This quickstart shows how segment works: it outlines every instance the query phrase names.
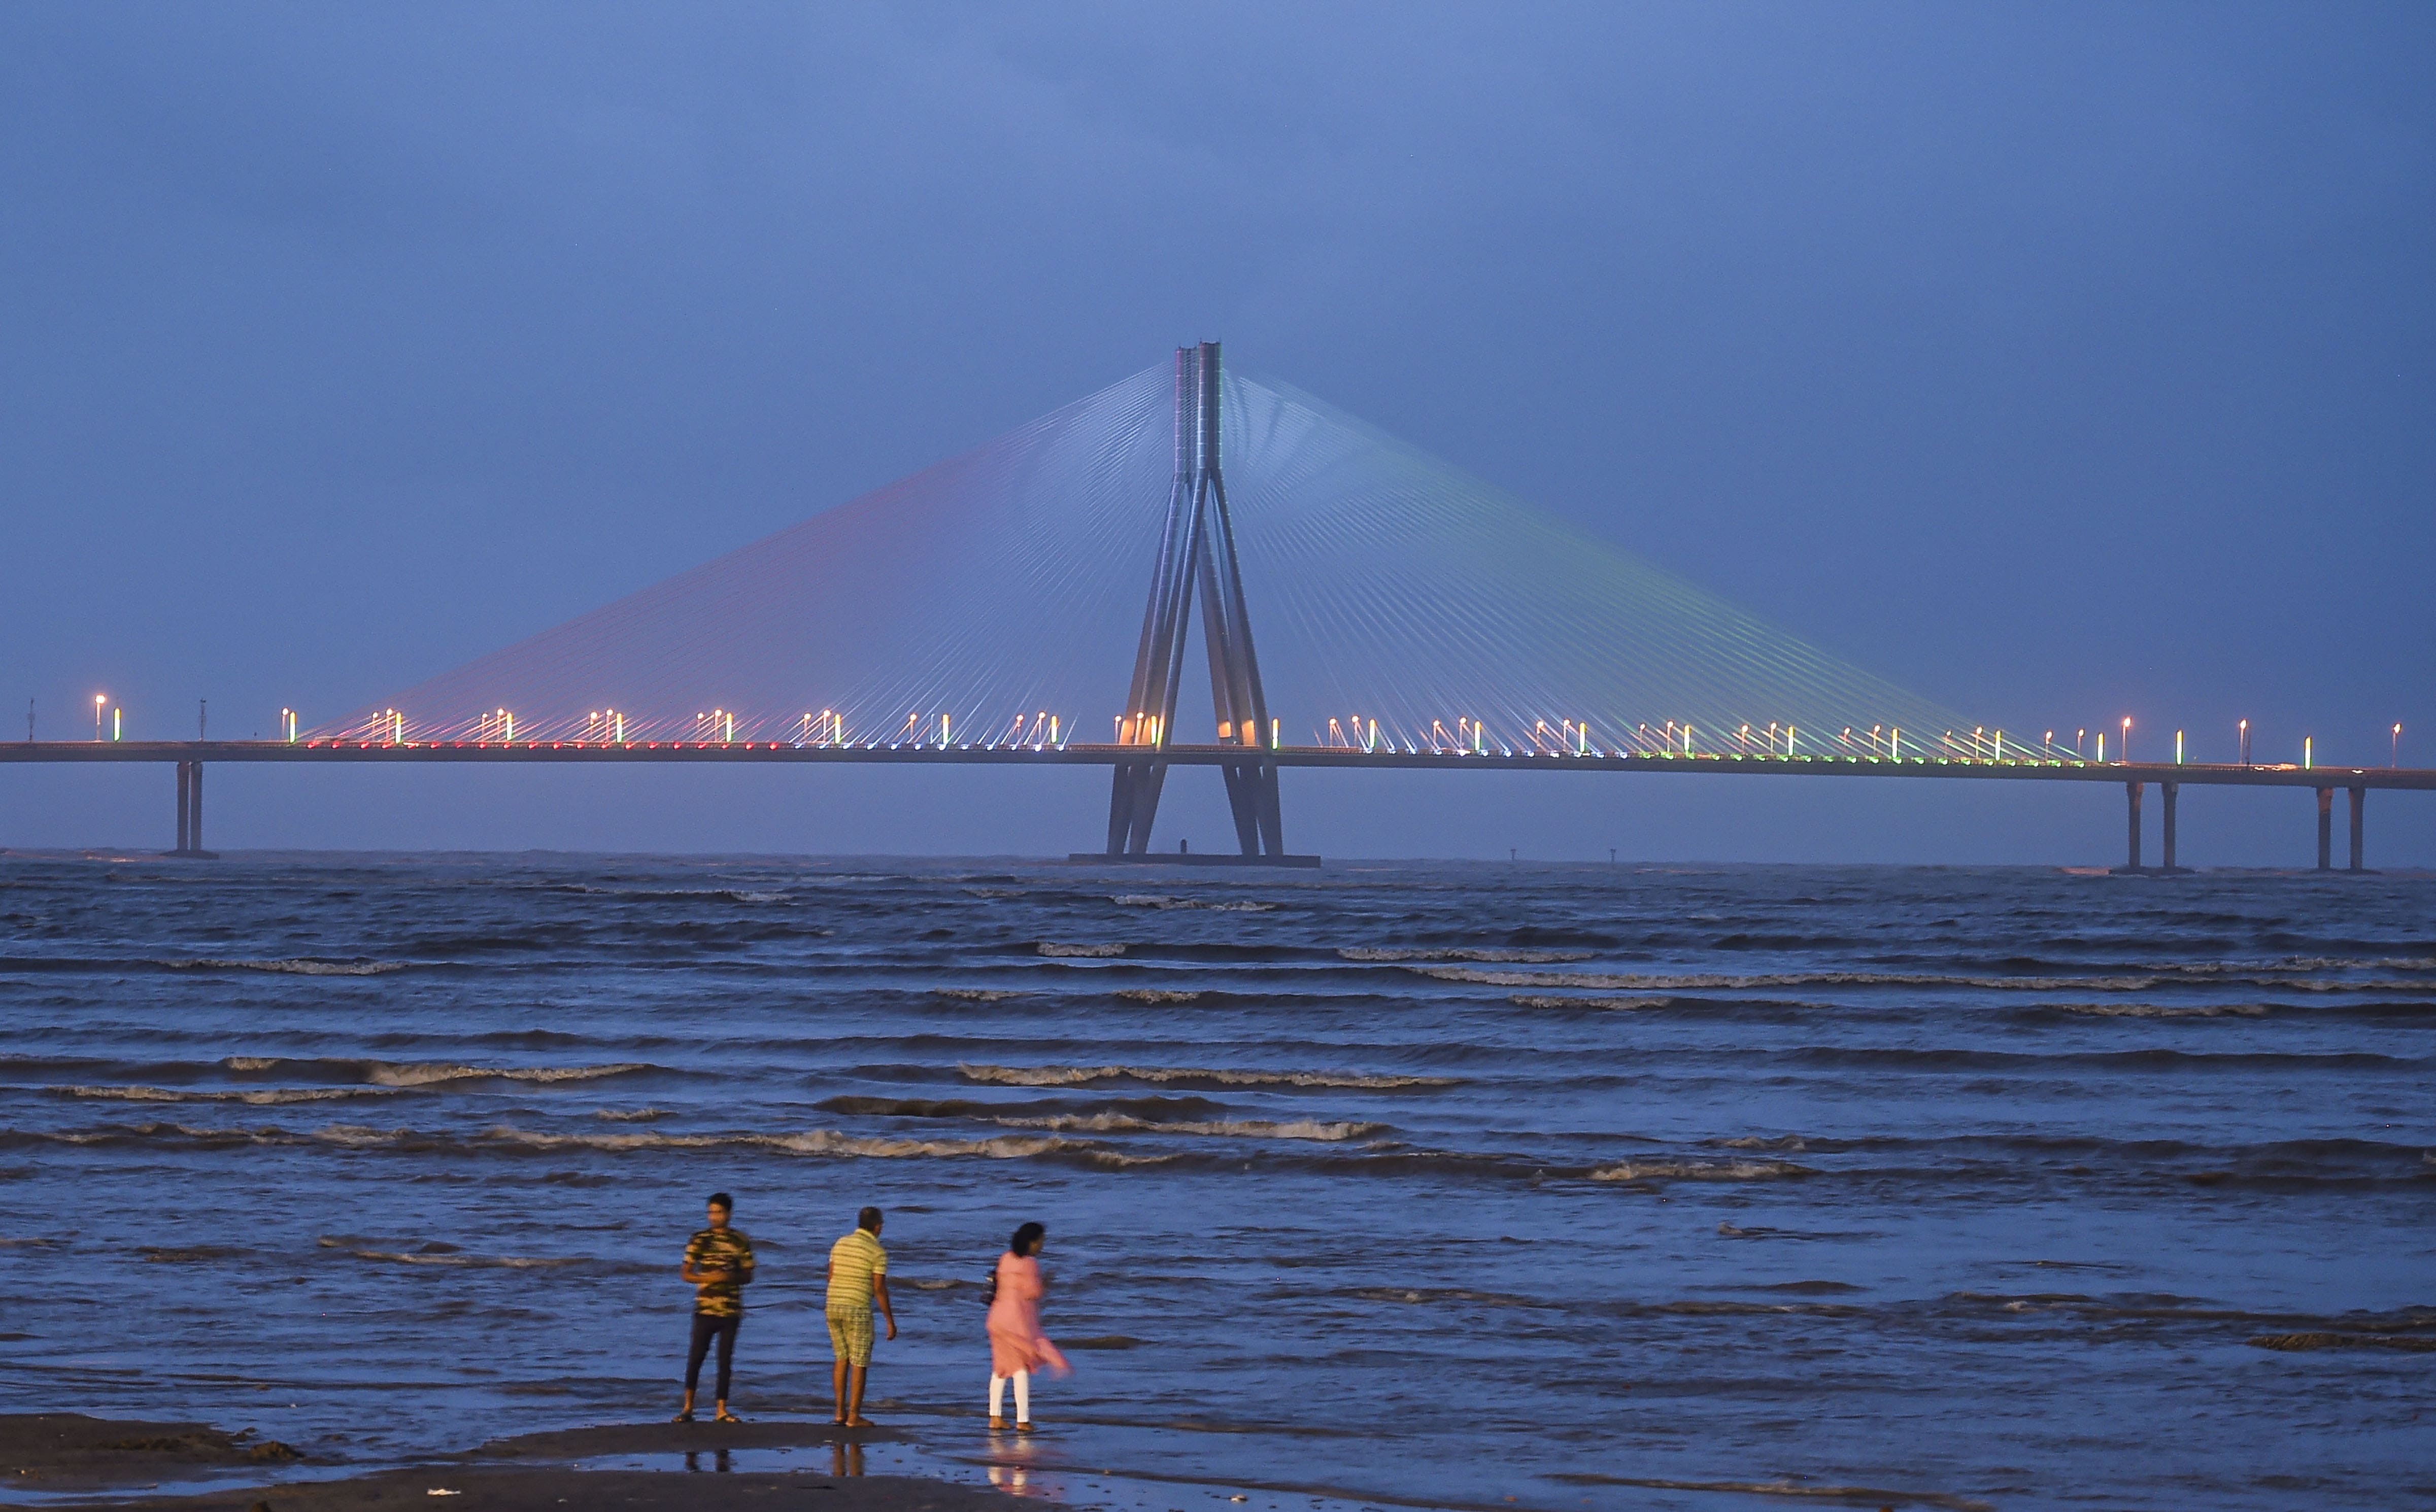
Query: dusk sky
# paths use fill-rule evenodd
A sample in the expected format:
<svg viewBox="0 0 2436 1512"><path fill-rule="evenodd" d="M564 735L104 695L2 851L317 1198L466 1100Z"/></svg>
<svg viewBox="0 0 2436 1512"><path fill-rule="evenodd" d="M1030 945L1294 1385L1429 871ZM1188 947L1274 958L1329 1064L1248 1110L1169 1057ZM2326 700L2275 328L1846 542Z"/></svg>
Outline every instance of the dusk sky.
<svg viewBox="0 0 2436 1512"><path fill-rule="evenodd" d="M108 6L19 2L0 10L0 735L85 736L96 691L126 705L130 738L190 738L204 697L215 737L270 736L282 704L331 718L966 449L1203 339L1929 697L2024 730L2137 721L2220 760L2248 717L2262 758L2383 764L2398 720L2405 765L2436 765L2436 12L2424 6ZM210 773L213 845L1064 854L1100 839L1102 773L219 768ZM2123 842L2119 789L1577 777L1285 775L1291 848L1366 856L2115 862ZM0 846L168 844L169 770L0 767ZM2306 792L2185 793L2182 857L2198 864L2306 864L2314 832ZM2371 864L2436 863L2436 795L2377 794L2368 815ZM1160 837L1217 848L1227 830L1214 775L1175 777Z"/></svg>

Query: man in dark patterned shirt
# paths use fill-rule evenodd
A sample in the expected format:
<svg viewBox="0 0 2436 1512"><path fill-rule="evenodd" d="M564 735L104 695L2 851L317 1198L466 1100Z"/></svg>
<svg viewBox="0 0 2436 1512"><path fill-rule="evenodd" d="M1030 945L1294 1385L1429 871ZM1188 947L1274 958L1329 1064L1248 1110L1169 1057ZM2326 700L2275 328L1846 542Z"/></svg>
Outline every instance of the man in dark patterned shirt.
<svg viewBox="0 0 2436 1512"><path fill-rule="evenodd" d="M715 1338L718 1345L715 1420L723 1424L740 1421L728 1409L734 1347L743 1312L742 1287L754 1278L755 1260L748 1236L729 1225L734 1199L721 1191L707 1199L706 1227L693 1235L686 1247L680 1277L697 1289L682 1409L673 1421L692 1422L699 1377L707 1350Z"/></svg>

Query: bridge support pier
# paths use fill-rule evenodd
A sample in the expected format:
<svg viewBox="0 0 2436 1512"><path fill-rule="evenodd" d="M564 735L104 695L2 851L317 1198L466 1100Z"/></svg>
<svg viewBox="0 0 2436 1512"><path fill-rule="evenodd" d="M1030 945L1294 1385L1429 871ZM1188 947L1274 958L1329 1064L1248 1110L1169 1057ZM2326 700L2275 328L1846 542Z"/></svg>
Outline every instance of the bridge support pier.
<svg viewBox="0 0 2436 1512"><path fill-rule="evenodd" d="M2334 789L2330 787L2320 787L2316 790L2317 810L2317 853L2316 869L2321 872L2332 871L2331 818Z"/></svg>
<svg viewBox="0 0 2436 1512"><path fill-rule="evenodd" d="M2366 789L2360 785L2348 788L2349 805L2349 871L2357 873L2364 871L2364 804Z"/></svg>
<svg viewBox="0 0 2436 1512"><path fill-rule="evenodd" d="M202 778L203 763L200 760L182 760L176 763L177 803L176 848L167 854L173 857L191 859L217 859L217 854L202 848L203 783Z"/></svg>
<svg viewBox="0 0 2436 1512"><path fill-rule="evenodd" d="M2142 813L2144 784L2137 782L2127 783L2128 804L2128 858L2126 869L2133 874L2142 871Z"/></svg>
<svg viewBox="0 0 2436 1512"><path fill-rule="evenodd" d="M1287 856L1283 845L1278 762L1267 756L1277 738L1261 684L1221 464L1223 379L1219 347L1213 342L1177 350L1174 479L1128 702L1116 734L1119 746L1147 748L1144 757L1119 761L1114 768L1106 851L1100 855L1075 854L1074 860L1146 860L1167 764L1155 754L1166 745L1173 730L1194 598L1199 597L1218 740L1243 750L1244 758L1220 763L1241 852L1232 858L1184 853L1157 858L1192 864L1317 865L1317 858Z"/></svg>
<svg viewBox="0 0 2436 1512"><path fill-rule="evenodd" d="M2179 871L2177 860L2177 817L2179 782L2160 783L2163 801L2161 838L2161 870L2170 873Z"/></svg>

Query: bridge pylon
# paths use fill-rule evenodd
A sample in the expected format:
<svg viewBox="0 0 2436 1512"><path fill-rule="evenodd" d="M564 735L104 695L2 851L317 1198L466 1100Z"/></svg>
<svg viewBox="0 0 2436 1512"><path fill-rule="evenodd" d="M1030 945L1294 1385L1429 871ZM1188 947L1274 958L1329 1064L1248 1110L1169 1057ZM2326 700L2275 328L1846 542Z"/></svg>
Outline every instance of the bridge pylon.
<svg viewBox="0 0 2436 1512"><path fill-rule="evenodd" d="M1141 750L1140 757L1120 761L1114 771L1105 859L1148 858L1152 830L1169 763L1160 756L1170 742L1184 671L1190 616L1198 596L1220 745L1243 747L1244 757L1221 764L1241 856L1175 859L1277 864L1311 864L1315 858L1289 858L1284 851L1275 727L1266 710L1221 465L1222 365L1219 344L1206 341L1175 353L1174 471L1129 694L1118 731L1118 745Z"/></svg>

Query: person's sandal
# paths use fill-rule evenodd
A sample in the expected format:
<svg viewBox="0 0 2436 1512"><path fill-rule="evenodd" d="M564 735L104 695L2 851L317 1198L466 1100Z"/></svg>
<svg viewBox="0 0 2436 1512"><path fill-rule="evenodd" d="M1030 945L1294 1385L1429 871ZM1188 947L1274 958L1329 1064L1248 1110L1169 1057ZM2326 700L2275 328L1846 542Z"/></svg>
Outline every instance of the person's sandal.
<svg viewBox="0 0 2436 1512"><path fill-rule="evenodd" d="M690 1410L684 1410L669 1420L672 1423L690 1423L696 1420L694 1413Z"/></svg>
<svg viewBox="0 0 2436 1512"><path fill-rule="evenodd" d="M721 1424L741 1424L744 1420L730 1412L722 1411L716 1416L714 1422Z"/></svg>

